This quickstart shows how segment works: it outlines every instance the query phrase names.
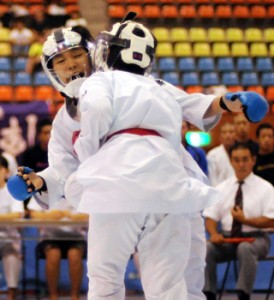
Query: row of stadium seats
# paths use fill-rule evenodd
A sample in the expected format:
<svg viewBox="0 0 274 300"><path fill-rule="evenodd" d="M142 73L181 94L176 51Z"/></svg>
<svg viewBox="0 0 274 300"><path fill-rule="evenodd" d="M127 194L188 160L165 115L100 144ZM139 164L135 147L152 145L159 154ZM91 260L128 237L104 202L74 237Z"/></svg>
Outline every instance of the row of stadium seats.
<svg viewBox="0 0 274 300"><path fill-rule="evenodd" d="M42 86L34 87L30 85L23 85L15 87L10 86L6 86L0 85L0 100L1 102L10 101L30 101L39 100L48 101L59 102L63 101L63 97L51 86Z"/></svg>
<svg viewBox="0 0 274 300"><path fill-rule="evenodd" d="M36 11L40 9L41 10L47 11L48 5L47 7L47 3L39 2L39 1L31 3L27 3L27 1L24 1L19 3L26 11L27 12L31 15ZM65 5L65 10L66 14L70 14L72 11L79 10L79 4L76 2L70 2ZM1 1L0 6L0 13L3 14L8 13L11 9L12 5L18 4L10 1L6 4L3 4L3 1Z"/></svg>
<svg viewBox="0 0 274 300"><path fill-rule="evenodd" d="M174 85L179 86L190 86L194 85L211 86L221 85L230 86L240 85L244 87L260 85L263 87L268 87L273 86L274 80L274 72L268 72L262 73L260 77L257 72L244 72L240 75L236 72L224 72L220 74L214 71L201 73L197 72L186 72L181 74L180 72L171 71L160 73L154 71L152 75L156 78L161 78L166 81Z"/></svg>
<svg viewBox="0 0 274 300"><path fill-rule="evenodd" d="M254 42L274 42L274 28L267 28L263 29L259 28L249 28L245 29L237 28L231 28L229 27L225 29L221 28L212 27L208 29L201 27L193 27L189 29L181 27L175 27L171 28L163 27L155 27L151 29L153 33L159 42L178 42L182 41L193 42L201 41L214 42L235 42L239 41Z"/></svg>
<svg viewBox="0 0 274 300"><path fill-rule="evenodd" d="M267 56L274 57L274 43L268 44L264 43L256 42L249 44L245 42L236 42L231 44L224 42L217 42L212 44L204 42L199 42L192 44L188 42L181 42L173 44L168 42L163 42L158 44L156 52L156 57L167 57L174 56L179 57L184 56L193 56L197 57L206 56L212 56L216 57L221 56L246 57L244 56L261 57L265 57Z"/></svg>
<svg viewBox="0 0 274 300"><path fill-rule="evenodd" d="M263 4L267 5L270 4L274 4L274 0L108 0L106 1L110 4L116 3L117 4L137 3L142 4L146 4L150 3L157 4L176 3L181 4L190 4L194 5L207 4L215 5L220 4L232 4L230 5L241 4L246 5Z"/></svg>
<svg viewBox="0 0 274 300"><path fill-rule="evenodd" d="M197 71L202 72L213 71L226 72L230 71L245 72L249 71L258 72L266 72L270 71L274 72L274 65L273 60L269 57L260 57L253 59L250 57L241 57L233 59L232 57L220 57L215 59L212 57L202 57L198 58L190 57L184 57L176 59L175 57L163 57L159 58L155 61L154 70L159 72L172 71L186 72ZM0 61L0 67L1 65L1 59Z"/></svg>
<svg viewBox="0 0 274 300"><path fill-rule="evenodd" d="M26 57L22 57L18 56L13 58L11 57L0 57L0 71L16 71L14 72L21 71L25 71L28 58Z"/></svg>
<svg viewBox="0 0 274 300"><path fill-rule="evenodd" d="M51 86L41 86L37 87L29 86L22 85L17 87L5 86L0 86L0 102L21 102L39 100L46 101L49 103L63 103L63 97ZM272 86L264 88L260 85L247 86L245 87L241 85L236 85L232 86L227 86L228 91L238 91L240 90L255 91L265 96L270 102L274 100L274 87ZM200 85L184 85L185 91L189 93L202 93L204 90L204 86ZM178 87L182 87L181 84L177 84ZM158 78L155 73L155 78ZM163 79L168 79L167 77Z"/></svg>
<svg viewBox="0 0 274 300"><path fill-rule="evenodd" d="M39 4L48 5L49 3L49 1L47 0L1 0L1 4L4 5L4 4L7 5L11 6L17 4L32 5ZM74 4L78 4L79 2L79 0L60 0L62 1L58 1L60 5Z"/></svg>
<svg viewBox="0 0 274 300"><path fill-rule="evenodd" d="M0 74L0 85L13 85L11 86L30 85L36 86L43 85L51 85L51 82L43 71L34 73L33 77L29 74L22 71L17 72L13 74L12 73L12 72L1 71Z"/></svg>
<svg viewBox="0 0 274 300"><path fill-rule="evenodd" d="M144 18L155 19L159 18L176 19L181 18L186 19L198 19L196 18L204 19L220 18L233 19L264 19L268 18L270 19L274 17L274 4L266 7L262 5L254 5L250 7L243 5L237 5L233 7L229 5L219 5L215 7L210 5L202 5L197 8L193 5L180 5L179 7L176 5L162 5L164 6L148 4L144 5L132 4L127 5L117 4L112 4L108 6L108 15L112 18L121 18L129 11L136 11L139 18Z"/></svg>

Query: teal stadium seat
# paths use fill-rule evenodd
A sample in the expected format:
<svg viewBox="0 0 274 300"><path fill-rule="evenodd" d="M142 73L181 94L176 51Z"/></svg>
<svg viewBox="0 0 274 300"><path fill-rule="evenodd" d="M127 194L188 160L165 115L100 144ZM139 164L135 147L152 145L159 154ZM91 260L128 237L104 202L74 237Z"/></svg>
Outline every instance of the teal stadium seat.
<svg viewBox="0 0 274 300"><path fill-rule="evenodd" d="M262 73L261 81L261 85L265 87L273 86L274 84L274 72L266 72Z"/></svg>
<svg viewBox="0 0 274 300"><path fill-rule="evenodd" d="M260 72L271 71L273 69L273 65L272 61L270 57L258 57L257 59L256 57L255 66L256 70Z"/></svg>
<svg viewBox="0 0 274 300"><path fill-rule="evenodd" d="M187 86L196 86L200 84L198 73L194 72L190 72L186 73L183 73L182 78L182 84L184 87Z"/></svg>
<svg viewBox="0 0 274 300"><path fill-rule="evenodd" d="M211 71L215 70L214 61L215 60L211 57L202 57L198 59L198 61L197 65L198 71L203 71L201 72L207 71Z"/></svg>
<svg viewBox="0 0 274 300"><path fill-rule="evenodd" d="M194 71L196 70L195 61L193 57L181 57L183 58L179 58L178 65L178 70L184 72Z"/></svg>
<svg viewBox="0 0 274 300"><path fill-rule="evenodd" d="M252 86L259 85L259 80L257 72L243 72L241 78L241 85L246 87L248 86Z"/></svg>
<svg viewBox="0 0 274 300"><path fill-rule="evenodd" d="M164 72L162 76L163 80L168 82L173 85L177 86L180 85L180 77L178 72Z"/></svg>
<svg viewBox="0 0 274 300"><path fill-rule="evenodd" d="M0 57L0 71L10 71L11 69L11 59L8 57Z"/></svg>
<svg viewBox="0 0 274 300"><path fill-rule="evenodd" d="M234 62L232 57L221 57L217 59L217 68L220 72L233 71L235 67L234 66Z"/></svg>
<svg viewBox="0 0 274 300"><path fill-rule="evenodd" d="M29 74L25 72L22 71L17 73L14 76L14 85L16 86L27 85L31 85L32 83L32 79L30 75L31 74Z"/></svg>
<svg viewBox="0 0 274 300"><path fill-rule="evenodd" d="M11 85L12 83L12 81L11 74L3 71L1 72L0 73L0 85Z"/></svg>
<svg viewBox="0 0 274 300"><path fill-rule="evenodd" d="M217 72L206 72L208 73L203 73L202 75L201 84L204 86L211 86L220 85L220 82L219 77Z"/></svg>
<svg viewBox="0 0 274 300"><path fill-rule="evenodd" d="M251 57L240 57L237 59L236 66L236 67L239 72L248 71L252 71L254 68L253 63Z"/></svg>
<svg viewBox="0 0 274 300"><path fill-rule="evenodd" d="M236 72L226 72L222 73L222 75L221 80L223 85L230 86L234 86L239 85L239 80L238 73Z"/></svg>

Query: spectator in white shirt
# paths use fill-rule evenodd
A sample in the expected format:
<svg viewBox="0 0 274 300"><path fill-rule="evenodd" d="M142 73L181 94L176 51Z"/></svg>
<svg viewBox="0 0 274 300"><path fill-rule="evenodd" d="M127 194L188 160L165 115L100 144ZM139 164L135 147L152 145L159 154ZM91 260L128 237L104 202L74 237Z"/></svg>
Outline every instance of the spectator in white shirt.
<svg viewBox="0 0 274 300"><path fill-rule="evenodd" d="M215 186L220 183L234 174L234 171L231 165L229 157L229 149L234 145L235 141L235 127L233 123L225 122L220 128L220 140L221 144L218 146L210 150L207 155L208 169L208 176L212 185Z"/></svg>
<svg viewBox="0 0 274 300"><path fill-rule="evenodd" d="M205 273L205 284L204 291L208 300L216 300L216 280L217 282L216 268L217 264L223 262L233 259L239 260L239 272L237 282L237 288L239 296L238 300L249 300L255 279L258 259L264 257L268 254L270 246L270 240L268 234L264 229L272 226L274 219L274 192L273 187L270 183L254 174L252 171L256 160L255 154L249 144L237 143L230 149L230 155L231 163L235 171L235 175L224 181L216 187L222 194L221 200L214 205L204 210L206 228L210 236L207 246L206 264ZM254 238L254 242L243 241L236 243L232 243L226 242L225 237L250 237ZM242 204L235 204L235 195L240 185L242 188ZM240 231L237 235L233 235L234 223L238 223ZM218 222L221 222L221 232L218 231Z"/></svg>
<svg viewBox="0 0 274 300"><path fill-rule="evenodd" d="M2 259L3 264L4 274L6 281L8 289L7 296L7 300L12 300L16 299L21 268L22 265L21 260L21 240L20 235L17 229L11 226L0 226L0 255ZM18 218L22 217L24 213L23 202L16 201L10 194L7 189L6 183L6 179L8 175L8 163L6 159L0 155L0 221L11 221Z"/></svg>

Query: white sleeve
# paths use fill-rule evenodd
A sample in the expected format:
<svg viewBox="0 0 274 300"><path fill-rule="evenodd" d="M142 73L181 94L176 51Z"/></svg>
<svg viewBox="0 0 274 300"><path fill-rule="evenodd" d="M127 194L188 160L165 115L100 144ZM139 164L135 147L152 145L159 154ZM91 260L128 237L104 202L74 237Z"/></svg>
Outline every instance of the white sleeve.
<svg viewBox="0 0 274 300"><path fill-rule="evenodd" d="M206 208L203 212L203 217L208 218L210 218L216 221L217 222L221 220L222 218L222 211L223 201L224 195L223 197L222 191L224 190L224 186L223 184L219 184L216 188L220 193L220 199L218 202L211 206Z"/></svg>
<svg viewBox="0 0 274 300"><path fill-rule="evenodd" d="M74 121L67 115L65 109L63 108L58 113L54 121L48 149L49 167L37 174L45 180L47 187L47 192L37 193L35 197L39 204L44 208L50 208L56 205L56 203L62 199L64 195L64 185L66 180L78 167L79 161L75 152L74 151L72 141L73 129L74 127L68 125L74 125Z"/></svg>
<svg viewBox="0 0 274 300"><path fill-rule="evenodd" d="M74 147L81 163L82 162L98 151L100 147L100 143L107 135L109 131L112 120L111 92L107 81L101 72L97 72L84 82L80 90L80 106L79 106L81 113L81 131L79 137L76 142Z"/></svg>
<svg viewBox="0 0 274 300"><path fill-rule="evenodd" d="M207 118L203 118L206 112L215 97L214 95L207 95L198 93L188 94L182 90L179 89L168 83L164 82L163 87L165 89L171 94L172 94L175 100L177 101L181 108L183 120L189 122L197 127L201 130L207 131L213 128L218 122L221 116L221 113L213 117Z"/></svg>

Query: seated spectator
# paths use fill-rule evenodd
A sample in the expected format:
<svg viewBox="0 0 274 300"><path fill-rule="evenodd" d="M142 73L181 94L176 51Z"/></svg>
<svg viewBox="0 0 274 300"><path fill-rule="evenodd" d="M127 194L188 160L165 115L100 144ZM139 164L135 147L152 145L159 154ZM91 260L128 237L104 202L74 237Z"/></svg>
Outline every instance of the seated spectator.
<svg viewBox="0 0 274 300"><path fill-rule="evenodd" d="M196 162L206 175L208 175L208 166L205 152L204 151L202 148L196 147L193 146L188 143L185 137L187 132L190 130L190 125L188 122L184 121L183 120L182 127L182 131L181 129L182 137L182 143L187 151L190 153Z"/></svg>
<svg viewBox="0 0 274 300"><path fill-rule="evenodd" d="M52 28L49 22L49 20L48 16L45 11L46 10L39 9L35 9L31 15L29 23L29 27L33 30L37 31L41 33L50 28Z"/></svg>
<svg viewBox="0 0 274 300"><path fill-rule="evenodd" d="M36 72L42 71L41 58L43 46L43 44L46 38L47 34L48 33L42 32L34 31L34 40L32 44L30 46L28 53L28 59L25 71L31 75Z"/></svg>
<svg viewBox="0 0 274 300"><path fill-rule="evenodd" d="M47 8L47 12L49 19L49 23L51 26L51 28L55 28L62 27L64 26L69 16L66 11L66 8L64 2L60 0L50 0L48 5Z"/></svg>
<svg viewBox="0 0 274 300"><path fill-rule="evenodd" d="M83 275L83 258L86 252L86 228L74 228L67 225L63 227L53 228L41 228L40 235L42 240L40 243L40 247L44 253L46 258L46 277L48 286L49 298L51 300L58 300L58 284L60 272L60 265L62 256L65 254L68 260L69 268L71 294L70 299L73 300L80 300L80 291ZM72 220L80 220L87 221L89 217L85 214L76 213L72 207L64 200L59 202L56 210L48 211L43 211L36 201L32 198L29 204L29 208L31 211L31 218L47 220L59 220L63 219ZM61 237L64 240L57 240Z"/></svg>
<svg viewBox="0 0 274 300"><path fill-rule="evenodd" d="M14 19L15 18L22 18L22 20L24 20L29 16L29 12L26 6L24 5L18 4L14 4L10 6L10 11L12 14Z"/></svg>
<svg viewBox="0 0 274 300"><path fill-rule="evenodd" d="M253 141L250 137L250 122L248 121L243 113L237 113L234 117L233 122L234 120L235 130L235 134L236 142L245 143L247 143L252 147L256 154L257 154L258 150L258 146L257 142Z"/></svg>
<svg viewBox="0 0 274 300"><path fill-rule="evenodd" d="M234 145L235 141L235 127L233 123L228 122L223 124L220 128L220 140L221 144L218 146L212 149L207 153L208 169L208 176L210 180L212 186L215 186L220 183L234 174L234 171L231 165L229 156L229 152L230 148Z"/></svg>
<svg viewBox="0 0 274 300"><path fill-rule="evenodd" d="M12 28L10 34L10 40L13 46L13 54L16 55L26 55L28 51L30 45L33 41L33 34L31 30L25 26L24 21L22 18L18 18L14 20Z"/></svg>
<svg viewBox="0 0 274 300"><path fill-rule="evenodd" d="M215 187L222 193L222 197L218 203L204 210L206 229L210 236L207 245L204 292L209 300L216 299L217 284L216 269L218 263L224 262L236 258L239 262L239 269L237 282L238 300L249 300L255 279L258 259L265 257L268 254L270 246L270 240L266 229L273 225L274 217L274 192L273 187L270 183L254 174L252 171L256 161L256 157L251 145L242 143L237 143L230 149L230 157L232 166L236 174ZM250 237L254 238L254 242L242 241L237 244L226 242L225 237ZM221 232L218 232L218 222L221 222Z"/></svg>
<svg viewBox="0 0 274 300"><path fill-rule="evenodd" d="M53 16L60 15L66 15L66 11L65 6L63 2L59 0L51 0L47 7L48 14Z"/></svg>
<svg viewBox="0 0 274 300"><path fill-rule="evenodd" d="M41 171L48 167L48 145L51 133L52 125L52 119L42 119L37 123L36 130L36 142L34 146L27 149L22 153L21 163L20 164L24 166L27 166L31 168L36 172ZM29 199L24 201L24 204L26 216L28 216L28 205Z"/></svg>
<svg viewBox="0 0 274 300"><path fill-rule="evenodd" d="M17 174L18 164L15 157L11 154L7 152L3 151L0 150L1 155L8 161L9 170L8 171L7 177L9 177L13 175L15 175Z"/></svg>
<svg viewBox="0 0 274 300"><path fill-rule="evenodd" d="M87 27L87 22L85 18L83 18L80 12L81 11L75 10L70 13L70 17L66 22L65 26L68 27L78 26L78 25L82 26Z"/></svg>
<svg viewBox="0 0 274 300"><path fill-rule="evenodd" d="M274 129L272 125L268 123L262 123L257 127L256 131L256 135L259 146L259 151L257 155L256 163L254 169L254 173L259 176L270 182L274 187Z"/></svg>
<svg viewBox="0 0 274 300"><path fill-rule="evenodd" d="M6 281L8 289L7 300L15 300L17 294L21 268L22 264L21 259L21 244L19 231L15 227L6 227L0 227L0 236L1 240L0 245L0 254L2 259L3 265L4 274ZM0 221L11 221L15 219L21 218L23 215L23 203L12 198L7 189L6 182L7 177L8 173L8 163L6 159L2 156L0 156L0 199L1 197L0 206Z"/></svg>

